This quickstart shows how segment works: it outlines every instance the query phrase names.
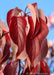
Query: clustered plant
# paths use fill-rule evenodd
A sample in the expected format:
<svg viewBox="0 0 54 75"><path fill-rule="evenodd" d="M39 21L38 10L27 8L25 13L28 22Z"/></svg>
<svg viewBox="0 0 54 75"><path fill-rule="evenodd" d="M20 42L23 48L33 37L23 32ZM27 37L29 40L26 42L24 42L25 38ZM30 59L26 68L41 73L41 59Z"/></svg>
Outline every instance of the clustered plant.
<svg viewBox="0 0 54 75"><path fill-rule="evenodd" d="M34 4L27 4L27 7L25 9L25 11L22 10L17 7L8 11L7 16L7 22L8 28L0 19L0 70L1 68L0 73L0 75L20 75L20 71L17 74L17 69L18 71L17 66L19 69L20 70L20 64L19 66L18 62L20 63L21 58L25 63L24 70L23 68L23 73L21 75L41 75L39 74L44 75L50 75L50 71L48 66L46 62L43 60L46 55L48 51L48 48L46 36L47 36L49 31L47 25L47 20L46 16L45 16L43 11L37 7L37 3L32 3ZM9 58L10 62L8 64L7 61ZM10 46L12 50L12 54L10 51ZM27 12L27 8L28 8L29 8L29 12Z"/></svg>

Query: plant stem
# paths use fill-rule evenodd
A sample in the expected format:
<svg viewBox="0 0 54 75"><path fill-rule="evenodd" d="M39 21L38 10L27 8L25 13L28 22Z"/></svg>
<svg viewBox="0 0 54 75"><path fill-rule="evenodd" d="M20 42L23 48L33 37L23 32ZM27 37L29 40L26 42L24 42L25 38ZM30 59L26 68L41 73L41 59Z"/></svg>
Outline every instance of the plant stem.
<svg viewBox="0 0 54 75"><path fill-rule="evenodd" d="M10 32L5 32L1 34L3 35L0 37L0 39L4 36Z"/></svg>

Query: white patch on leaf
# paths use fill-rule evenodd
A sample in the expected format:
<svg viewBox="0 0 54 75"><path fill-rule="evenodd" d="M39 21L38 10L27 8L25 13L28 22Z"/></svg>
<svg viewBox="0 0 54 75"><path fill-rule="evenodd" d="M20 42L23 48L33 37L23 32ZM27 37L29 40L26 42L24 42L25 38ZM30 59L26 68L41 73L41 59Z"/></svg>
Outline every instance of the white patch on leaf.
<svg viewBox="0 0 54 75"><path fill-rule="evenodd" d="M44 13L41 9L38 9L38 13L40 18L44 20L46 23L46 19Z"/></svg>
<svg viewBox="0 0 54 75"><path fill-rule="evenodd" d="M36 11L33 5L31 4L27 4L32 16L33 21L34 25L34 29L35 28L36 22Z"/></svg>
<svg viewBox="0 0 54 75"><path fill-rule="evenodd" d="M27 16L26 18L27 23L26 30L26 35L28 35L30 27Z"/></svg>

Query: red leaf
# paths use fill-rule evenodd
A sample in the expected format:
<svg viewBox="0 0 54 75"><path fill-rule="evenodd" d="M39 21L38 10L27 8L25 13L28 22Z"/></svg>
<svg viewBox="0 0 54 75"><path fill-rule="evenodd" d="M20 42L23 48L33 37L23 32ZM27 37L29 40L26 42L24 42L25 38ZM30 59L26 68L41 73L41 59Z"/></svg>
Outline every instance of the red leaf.
<svg viewBox="0 0 54 75"><path fill-rule="evenodd" d="M9 63L8 63L4 69L3 71L4 75L16 75L17 63L17 61L13 61Z"/></svg>
<svg viewBox="0 0 54 75"><path fill-rule="evenodd" d="M34 60L38 55L41 49L40 50L39 40L36 38L33 39L27 38L26 49L26 51L28 55L31 62L33 63Z"/></svg>
<svg viewBox="0 0 54 75"><path fill-rule="evenodd" d="M24 75L36 75L37 70L38 68L38 64L35 68L33 67L29 69L29 68L28 66L23 74Z"/></svg>
<svg viewBox="0 0 54 75"><path fill-rule="evenodd" d="M8 10L7 17L7 22L8 26L9 26L11 19L13 16L18 16L19 12L23 11L17 7L13 9L12 8L9 12Z"/></svg>
<svg viewBox="0 0 54 75"><path fill-rule="evenodd" d="M40 24L37 19L36 23L35 32L34 30L34 35L32 36L33 38L37 36L40 32Z"/></svg>
<svg viewBox="0 0 54 75"><path fill-rule="evenodd" d="M21 17L12 17L9 29L10 31L10 35L13 41L18 47L18 51L17 55L18 55L23 51L25 43L26 37L26 31L25 30L27 22L26 21L24 17L20 16Z"/></svg>
<svg viewBox="0 0 54 75"><path fill-rule="evenodd" d="M24 75L30 75L30 70L28 66L23 74Z"/></svg>
<svg viewBox="0 0 54 75"><path fill-rule="evenodd" d="M46 74L50 75L50 71L48 66L46 62L43 60L41 61L40 62L40 73L44 73L44 75L48 75Z"/></svg>
<svg viewBox="0 0 54 75"><path fill-rule="evenodd" d="M5 26L5 23L0 20L0 38L2 35L3 30L7 31L8 32L9 32L9 28L8 28L6 24Z"/></svg>
<svg viewBox="0 0 54 75"><path fill-rule="evenodd" d="M0 71L0 75L4 75L2 71Z"/></svg>
<svg viewBox="0 0 54 75"><path fill-rule="evenodd" d="M36 10L32 4L27 4L32 16L33 24L34 22L34 29L35 27L36 21L37 13L36 15Z"/></svg>
<svg viewBox="0 0 54 75"><path fill-rule="evenodd" d="M31 4L35 7L36 5L37 7L37 3L36 3Z"/></svg>
<svg viewBox="0 0 54 75"><path fill-rule="evenodd" d="M48 75L46 74L50 75L50 71L48 66L46 62L44 60L40 61L40 66L38 63L34 69L34 67L30 67L30 70L29 67L27 67L23 74L24 75L28 75L26 74L30 75L30 74L34 75L38 74L37 75L39 74Z"/></svg>
<svg viewBox="0 0 54 75"><path fill-rule="evenodd" d="M30 25L30 28L28 36L29 35L30 38L34 33L34 29L35 30L33 21L31 16L28 16L28 21Z"/></svg>
<svg viewBox="0 0 54 75"><path fill-rule="evenodd" d="M12 17L12 13L14 9L11 9L7 14L7 23L9 27L10 18L11 20Z"/></svg>
<svg viewBox="0 0 54 75"><path fill-rule="evenodd" d="M43 19L39 18L40 22L40 28L41 28L39 33L37 37L39 39L40 45L41 43L44 39L45 39L48 34L49 31L47 25Z"/></svg>
<svg viewBox="0 0 54 75"><path fill-rule="evenodd" d="M28 16L28 20L30 25L30 29L27 37L27 42L26 42L26 51L32 64L34 60L39 54L41 49L43 49L41 47L43 40L45 39L49 31L46 22L45 22L45 16L42 10L41 9L37 9L36 5L37 6L37 4L36 3L31 5L31 4L28 4L28 7L29 8L32 15L32 17ZM37 18L36 23L35 23L35 27L34 27L34 24L33 25L34 21L33 20L34 20L35 9L36 10L36 13L37 15L35 15L36 17L35 18ZM31 12L34 11L34 13ZM32 6L32 9L31 9ZM37 16L37 15L39 15ZM32 19L33 18L33 20ZM36 8L36 9L35 8Z"/></svg>
<svg viewBox="0 0 54 75"><path fill-rule="evenodd" d="M45 40L47 39L43 40L41 47L41 50L38 56L37 57L36 59L35 57L34 64L34 68L38 63L39 62L47 55L48 49L47 40Z"/></svg>
<svg viewBox="0 0 54 75"><path fill-rule="evenodd" d="M46 20L44 12L40 9L38 9L38 16L46 22Z"/></svg>
<svg viewBox="0 0 54 75"><path fill-rule="evenodd" d="M43 41L46 37L49 31L48 32L48 28L44 20L40 18L39 17L40 23L40 25L37 21L37 25L36 24L37 28L37 30L36 28L34 35L33 33L33 37L32 35L30 39L29 35L30 34L28 34L26 46L26 50L31 62L33 62L35 58L39 55L41 48L42 43ZM30 30L32 30L31 28ZM38 26L39 25L39 28Z"/></svg>
<svg viewBox="0 0 54 75"><path fill-rule="evenodd" d="M12 40L11 38L11 48L13 52L12 53L13 56L15 56L18 50L18 47Z"/></svg>
<svg viewBox="0 0 54 75"><path fill-rule="evenodd" d="M6 43L4 47L3 53L3 57L1 59L0 64L2 64L9 58L10 54L10 38L8 34L5 35L6 41Z"/></svg>

